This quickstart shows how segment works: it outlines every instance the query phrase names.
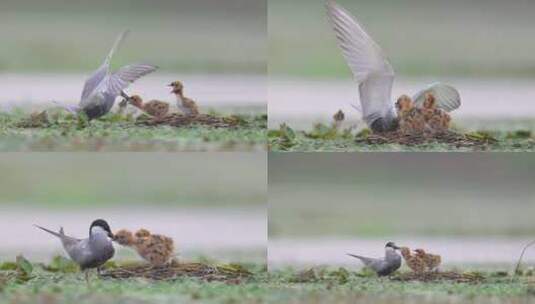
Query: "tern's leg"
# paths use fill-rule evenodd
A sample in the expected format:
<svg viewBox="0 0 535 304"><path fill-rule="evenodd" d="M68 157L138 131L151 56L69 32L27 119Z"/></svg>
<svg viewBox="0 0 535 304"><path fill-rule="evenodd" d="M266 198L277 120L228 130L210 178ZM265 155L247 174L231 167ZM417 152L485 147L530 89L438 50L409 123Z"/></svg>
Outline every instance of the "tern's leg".
<svg viewBox="0 0 535 304"><path fill-rule="evenodd" d="M84 270L85 279L88 286L90 285L89 276L89 270L85 269L87 270Z"/></svg>

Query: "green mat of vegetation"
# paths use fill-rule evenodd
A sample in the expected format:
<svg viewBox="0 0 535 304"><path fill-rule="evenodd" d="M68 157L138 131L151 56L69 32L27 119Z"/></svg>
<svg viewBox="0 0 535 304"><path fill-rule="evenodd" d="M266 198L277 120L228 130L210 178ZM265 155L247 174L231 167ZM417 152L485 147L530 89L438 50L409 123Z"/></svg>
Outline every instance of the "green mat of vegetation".
<svg viewBox="0 0 535 304"><path fill-rule="evenodd" d="M179 151L264 150L266 145L266 137L267 115L263 114L245 115L232 115L238 122L238 126L230 128L220 128L198 125L194 125L186 127L158 126L146 126L137 124L135 118L112 114L89 122L64 113L54 113L49 116L49 123L42 124L29 121L29 114L16 110L9 113L0 113L0 151L148 151Z"/></svg>
<svg viewBox="0 0 535 304"><path fill-rule="evenodd" d="M450 271L476 280L461 282L446 279L428 282L399 280L407 276L408 272L399 272L389 277L380 278L367 271L353 272L343 268L336 269L320 268L298 271L291 268L273 271L268 274L264 265L249 265L239 266L249 269L251 273L249 277L223 281L184 277L168 280L158 281L146 279L111 279L92 276L89 285L85 282L84 277L70 261L64 258L56 257L48 264L34 264L19 256L16 262L8 262L0 265L0 303L89 303L190 303L195 301L206 303L393 303L535 303L535 288L533 270L525 271L514 277L503 271L476 272L472 271ZM108 263L107 268L122 267L114 263Z"/></svg>
<svg viewBox="0 0 535 304"><path fill-rule="evenodd" d="M460 130L455 132L461 139L450 142L441 138L430 138L421 143L417 141L405 143L401 141L381 140L376 137L367 129L356 132L351 129L340 129L332 125L318 123L309 131L296 131L286 124L282 124L279 129L272 129L268 131L269 150L274 151L301 151L305 152L316 151L432 151L535 151L535 133L530 129L525 129L510 131L488 129L477 131L464 132Z"/></svg>

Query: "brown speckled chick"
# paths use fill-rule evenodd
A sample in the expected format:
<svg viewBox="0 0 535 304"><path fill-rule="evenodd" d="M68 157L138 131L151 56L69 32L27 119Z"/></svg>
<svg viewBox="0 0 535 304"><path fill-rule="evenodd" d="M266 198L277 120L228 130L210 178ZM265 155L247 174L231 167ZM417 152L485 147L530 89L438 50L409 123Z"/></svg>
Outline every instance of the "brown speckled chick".
<svg viewBox="0 0 535 304"><path fill-rule="evenodd" d="M151 234L147 229L140 229L134 234L127 230L123 229L114 234L114 240L118 243L124 246L128 246L134 248L141 257L153 265L162 265L168 263L174 256L174 247L173 240L169 237L156 234Z"/></svg>
<svg viewBox="0 0 535 304"><path fill-rule="evenodd" d="M441 256L439 255L427 253L422 249L416 249L415 252L417 257L420 257L425 263L426 267L428 271L431 271L437 268L441 263Z"/></svg>
<svg viewBox="0 0 535 304"><path fill-rule="evenodd" d="M157 100L152 100L148 102L144 103L142 99L139 95L134 95L130 97L129 103L146 113L152 116L160 118L166 116L169 111L169 104L165 102Z"/></svg>
<svg viewBox="0 0 535 304"><path fill-rule="evenodd" d="M150 263L154 265L162 265L168 262L174 255L174 246L173 241L171 238L161 235L155 234L151 234L147 229L141 229L136 232L136 240L134 246L139 255Z"/></svg>
<svg viewBox="0 0 535 304"><path fill-rule="evenodd" d="M190 116L195 116L199 114L199 110L197 105L195 101L184 96L184 87L181 81L175 81L168 85L172 88L172 93L176 94L177 102L177 106L185 115Z"/></svg>
<svg viewBox="0 0 535 304"><path fill-rule="evenodd" d="M418 134L422 133L425 127L425 123L423 115L421 109L415 107L414 103L410 97L406 95L401 95L398 99L396 103L396 108L398 116L399 122L399 129L402 134Z"/></svg>
<svg viewBox="0 0 535 304"><path fill-rule="evenodd" d="M133 246L135 239L133 235L130 231L123 229L121 230L120 230L114 234L114 240L121 245L126 246Z"/></svg>
<svg viewBox="0 0 535 304"><path fill-rule="evenodd" d="M401 254L403 257L408 267L413 271L417 273L422 273L425 271L426 265L423 259L422 258L415 255L412 255L410 249L407 247L402 247L401 250Z"/></svg>
<svg viewBox="0 0 535 304"><path fill-rule="evenodd" d="M423 104L422 110L426 125L426 131L433 133L441 133L446 132L449 128L451 118L449 114L443 110L436 107L436 101L435 96L429 93L425 95L425 100Z"/></svg>
<svg viewBox="0 0 535 304"><path fill-rule="evenodd" d="M142 228L137 231L136 230L135 237L139 239L140 238L145 238L150 236L152 234L146 229Z"/></svg>

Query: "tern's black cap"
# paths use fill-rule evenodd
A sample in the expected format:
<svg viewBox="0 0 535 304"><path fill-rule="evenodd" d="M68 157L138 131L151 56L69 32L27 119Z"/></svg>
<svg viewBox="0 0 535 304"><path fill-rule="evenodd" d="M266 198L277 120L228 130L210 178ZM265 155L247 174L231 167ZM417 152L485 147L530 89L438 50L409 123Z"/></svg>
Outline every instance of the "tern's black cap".
<svg viewBox="0 0 535 304"><path fill-rule="evenodd" d="M91 229L94 227L100 227L106 231L111 235L112 235L111 229L110 228L108 224L105 220L101 219L98 219L93 221L90 227L90 235L91 233Z"/></svg>
<svg viewBox="0 0 535 304"><path fill-rule="evenodd" d="M386 243L385 247L390 247L394 249L399 249L399 247L394 244L396 243L392 242L387 242L389 243Z"/></svg>

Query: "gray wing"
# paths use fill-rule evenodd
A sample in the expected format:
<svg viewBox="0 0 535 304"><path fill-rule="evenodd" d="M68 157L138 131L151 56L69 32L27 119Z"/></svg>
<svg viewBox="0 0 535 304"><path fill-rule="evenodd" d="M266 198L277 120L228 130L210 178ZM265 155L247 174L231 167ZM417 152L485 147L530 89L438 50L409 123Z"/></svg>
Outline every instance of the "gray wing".
<svg viewBox="0 0 535 304"><path fill-rule="evenodd" d="M132 83L138 79L146 75L155 71L158 67L153 65L145 64L134 64L123 67L113 74L107 76L107 93L116 96L120 95L122 91L128 87Z"/></svg>
<svg viewBox="0 0 535 304"><path fill-rule="evenodd" d="M445 84L439 83L435 83L422 90L414 95L413 99L416 106L422 107L425 100L425 95L430 92L435 98L437 107L442 109L448 112L450 112L460 107L461 103L461 100L459 92L451 86Z"/></svg>
<svg viewBox="0 0 535 304"><path fill-rule="evenodd" d="M108 74L108 70L109 66L106 64L107 65L103 65L96 70L85 82L81 97L81 101L87 100L89 96L98 86L105 78ZM83 104L80 105L83 106Z"/></svg>
<svg viewBox="0 0 535 304"><path fill-rule="evenodd" d="M81 101L86 100L89 96L98 86L105 78L109 73L109 68L110 62L114 54L129 33L129 30L125 30L118 36L103 63L86 81L82 92Z"/></svg>
<svg viewBox="0 0 535 304"><path fill-rule="evenodd" d="M361 107L364 118L368 124L373 123L372 117L375 119L394 112L394 104L391 99L391 90L393 85L394 75L394 70L381 49L358 22L356 18L343 8L334 2L334 0L329 0L326 5L328 16L336 36L338 44L347 63L356 81L359 85Z"/></svg>
<svg viewBox="0 0 535 304"><path fill-rule="evenodd" d="M70 258L80 265L84 265L91 257L91 253L89 244L88 239L84 239L74 243L64 244L64 248Z"/></svg>

